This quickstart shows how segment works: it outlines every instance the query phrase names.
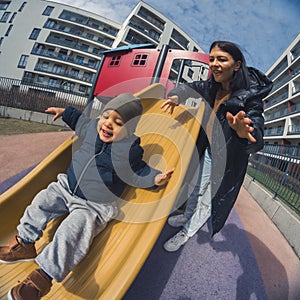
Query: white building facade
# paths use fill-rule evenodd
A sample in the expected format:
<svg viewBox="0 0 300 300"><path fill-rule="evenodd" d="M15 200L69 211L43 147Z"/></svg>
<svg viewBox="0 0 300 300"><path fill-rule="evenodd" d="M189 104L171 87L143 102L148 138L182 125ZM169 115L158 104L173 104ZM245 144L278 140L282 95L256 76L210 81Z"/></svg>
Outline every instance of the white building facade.
<svg viewBox="0 0 300 300"><path fill-rule="evenodd" d="M291 145L293 146L300 145L300 32L288 47L266 73L274 83L274 86L270 94L264 99L265 119L265 144Z"/></svg>
<svg viewBox="0 0 300 300"><path fill-rule="evenodd" d="M159 48L164 44L168 44L173 48L200 52L204 52L196 42L181 30L178 26L145 2L140 1L126 19L123 24L119 24L102 16L74 7L50 1L38 0L0 0L0 77L18 79L24 82L75 92L84 95L89 94L94 81L101 58L102 51L125 45L150 43L155 45Z"/></svg>

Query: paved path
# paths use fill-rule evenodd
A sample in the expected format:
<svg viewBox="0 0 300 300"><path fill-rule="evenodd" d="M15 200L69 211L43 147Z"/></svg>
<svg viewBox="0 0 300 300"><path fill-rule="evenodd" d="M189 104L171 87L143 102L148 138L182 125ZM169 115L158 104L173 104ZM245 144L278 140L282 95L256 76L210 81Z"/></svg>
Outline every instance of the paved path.
<svg viewBox="0 0 300 300"><path fill-rule="evenodd" d="M168 253L163 250L162 243L177 231L166 224L156 244L141 271L125 296L123 300L171 300L175 299L182 300L209 300L213 299L218 300L244 299L295 300L300 300L300 261L282 235L246 190L242 188L237 202L224 228L211 241L206 224L184 247L175 253ZM73 133L70 132L53 133L29 134L9 136L0 136L0 194L23 176L35 165Z"/></svg>

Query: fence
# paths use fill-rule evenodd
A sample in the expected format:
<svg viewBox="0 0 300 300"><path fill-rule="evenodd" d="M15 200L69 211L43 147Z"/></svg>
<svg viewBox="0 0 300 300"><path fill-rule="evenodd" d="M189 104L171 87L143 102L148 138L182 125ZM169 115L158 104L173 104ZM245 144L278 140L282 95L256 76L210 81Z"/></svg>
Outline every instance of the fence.
<svg viewBox="0 0 300 300"><path fill-rule="evenodd" d="M274 145L265 145L262 151L259 152L250 156L247 173L255 180L256 180L262 184L270 191L274 194L274 198L278 198L282 200L291 207L300 215L300 146Z"/></svg>
<svg viewBox="0 0 300 300"><path fill-rule="evenodd" d="M66 107L67 105L71 105L81 110L86 106L88 96L61 89L43 85L35 84L25 81L18 80L9 78L0 77L0 106L12 107L37 112L44 112L47 107L55 106Z"/></svg>

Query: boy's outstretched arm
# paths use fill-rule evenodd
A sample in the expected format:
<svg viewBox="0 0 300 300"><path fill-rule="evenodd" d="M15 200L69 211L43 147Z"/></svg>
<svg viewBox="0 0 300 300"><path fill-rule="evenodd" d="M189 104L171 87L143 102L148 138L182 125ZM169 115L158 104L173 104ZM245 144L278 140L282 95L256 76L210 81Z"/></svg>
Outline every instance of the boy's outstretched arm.
<svg viewBox="0 0 300 300"><path fill-rule="evenodd" d="M46 109L45 112L54 114L53 121L56 121L58 118L62 116L62 115L65 110L64 108L54 107L50 107Z"/></svg>
<svg viewBox="0 0 300 300"><path fill-rule="evenodd" d="M157 176L156 174L155 181L155 185L160 186L165 185L168 181L173 173L175 169L176 168L172 168L172 169L166 171L166 172L158 174Z"/></svg>

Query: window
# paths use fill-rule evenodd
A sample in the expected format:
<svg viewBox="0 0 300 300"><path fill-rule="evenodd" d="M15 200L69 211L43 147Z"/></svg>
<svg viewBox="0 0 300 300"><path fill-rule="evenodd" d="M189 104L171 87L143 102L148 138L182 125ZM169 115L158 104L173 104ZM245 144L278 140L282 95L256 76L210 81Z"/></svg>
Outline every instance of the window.
<svg viewBox="0 0 300 300"><path fill-rule="evenodd" d="M0 22L1 22L5 23L8 19L11 13L9 12L4 12L0 20Z"/></svg>
<svg viewBox="0 0 300 300"><path fill-rule="evenodd" d="M62 66L60 65L55 64L53 67L52 72L58 74L60 74L62 71Z"/></svg>
<svg viewBox="0 0 300 300"><path fill-rule="evenodd" d="M10 3L10 1L1 1L0 6L0 10L6 10L8 7Z"/></svg>
<svg viewBox="0 0 300 300"><path fill-rule="evenodd" d="M70 74L72 77L76 77L76 79L79 75L79 70L77 69L72 68Z"/></svg>
<svg viewBox="0 0 300 300"><path fill-rule="evenodd" d="M9 23L12 23L15 18L17 14L18 13L13 13L12 17L10 18Z"/></svg>
<svg viewBox="0 0 300 300"><path fill-rule="evenodd" d="M193 78L194 72L192 69L188 69L188 77L192 79Z"/></svg>
<svg viewBox="0 0 300 300"><path fill-rule="evenodd" d="M55 7L49 6L47 6L44 11L42 15L49 16L50 16L50 15L52 12L54 8Z"/></svg>
<svg viewBox="0 0 300 300"><path fill-rule="evenodd" d="M49 86L56 87L60 86L58 84L58 83L57 79L53 78L50 78L49 81Z"/></svg>
<svg viewBox="0 0 300 300"><path fill-rule="evenodd" d="M79 91L85 93L86 91L87 87L83 85L79 85Z"/></svg>
<svg viewBox="0 0 300 300"><path fill-rule="evenodd" d="M84 57L82 56L77 55L76 58L76 63L81 64L82 65L84 61Z"/></svg>
<svg viewBox="0 0 300 300"><path fill-rule="evenodd" d="M88 62L89 67L94 68L96 64L94 60L89 59Z"/></svg>
<svg viewBox="0 0 300 300"><path fill-rule="evenodd" d="M18 68L25 68L27 64L28 58L30 56L26 55L21 55L21 57L18 64Z"/></svg>
<svg viewBox="0 0 300 300"><path fill-rule="evenodd" d="M136 54L134 58L133 63L132 65L135 66L145 66L147 61L148 55L146 54Z"/></svg>
<svg viewBox="0 0 300 300"><path fill-rule="evenodd" d="M44 71L48 70L49 66L49 63L47 62L42 62L41 66L41 70L46 70Z"/></svg>
<svg viewBox="0 0 300 300"><path fill-rule="evenodd" d="M91 77L90 74L91 73L84 72L83 76L83 80L85 81L89 81Z"/></svg>
<svg viewBox="0 0 300 300"><path fill-rule="evenodd" d="M61 24L60 24L57 29L60 31L65 31L66 27L65 25ZM55 29L56 29L56 28L55 27Z"/></svg>
<svg viewBox="0 0 300 300"><path fill-rule="evenodd" d="M87 39L93 40L94 36L93 34L89 33L87 33L86 36Z"/></svg>
<svg viewBox="0 0 300 300"><path fill-rule="evenodd" d="M5 34L5 36L8 36L13 27L13 25L10 25Z"/></svg>
<svg viewBox="0 0 300 300"><path fill-rule="evenodd" d="M21 12L24 8L27 3L28 2L23 2L18 11Z"/></svg>
<svg viewBox="0 0 300 300"><path fill-rule="evenodd" d="M89 45L85 44L81 44L80 46L80 50L84 51L88 51L89 47Z"/></svg>
<svg viewBox="0 0 300 300"><path fill-rule="evenodd" d="M36 40L38 37L41 30L41 29L34 28L32 31L31 35L30 35L29 39Z"/></svg>
<svg viewBox="0 0 300 300"><path fill-rule="evenodd" d="M69 83L69 87L70 91L74 91L75 85L74 83Z"/></svg>
<svg viewBox="0 0 300 300"><path fill-rule="evenodd" d="M49 28L54 28L54 27L56 24L56 22L52 20L47 20L44 26L44 27Z"/></svg>
<svg viewBox="0 0 300 300"><path fill-rule="evenodd" d="M111 60L109 64L109 66L113 67L114 66L119 66L121 58L121 56L119 55L117 56L113 56L111 59Z"/></svg>
<svg viewBox="0 0 300 300"><path fill-rule="evenodd" d="M43 83L45 79L45 76L39 75L38 74L37 81L39 83Z"/></svg>
<svg viewBox="0 0 300 300"><path fill-rule="evenodd" d="M26 71L25 70L23 79L27 82L32 81L34 78L34 74L32 72L28 72Z"/></svg>
<svg viewBox="0 0 300 300"><path fill-rule="evenodd" d="M97 54L100 54L101 50L97 48L93 48L93 52L92 50L93 54L99 55Z"/></svg>

